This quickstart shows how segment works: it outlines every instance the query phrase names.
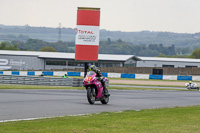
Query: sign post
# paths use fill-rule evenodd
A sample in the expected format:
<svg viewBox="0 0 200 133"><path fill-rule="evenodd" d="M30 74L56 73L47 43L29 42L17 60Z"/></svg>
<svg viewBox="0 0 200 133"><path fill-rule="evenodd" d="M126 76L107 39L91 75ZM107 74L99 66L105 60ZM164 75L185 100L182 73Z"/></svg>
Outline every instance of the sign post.
<svg viewBox="0 0 200 133"><path fill-rule="evenodd" d="M82 7L78 7L77 14L77 24L76 31L75 50L75 60L90 61L98 61L99 43L99 35L100 17L100 8L94 8ZM85 68L84 70L85 72L84 77L86 74L88 65L86 61L85 63Z"/></svg>
<svg viewBox="0 0 200 133"><path fill-rule="evenodd" d="M100 8L92 8L82 7L78 7L77 16L77 22L76 35L75 56L75 60L95 61L98 61L99 41L99 35L100 17Z"/></svg>

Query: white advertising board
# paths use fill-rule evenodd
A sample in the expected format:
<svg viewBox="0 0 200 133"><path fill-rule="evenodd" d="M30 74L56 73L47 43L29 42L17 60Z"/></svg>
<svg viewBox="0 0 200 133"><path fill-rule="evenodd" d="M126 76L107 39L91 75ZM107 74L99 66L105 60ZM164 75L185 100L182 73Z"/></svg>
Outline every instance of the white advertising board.
<svg viewBox="0 0 200 133"><path fill-rule="evenodd" d="M99 45L99 26L89 26L77 25L76 32L76 43L74 44L83 45Z"/></svg>

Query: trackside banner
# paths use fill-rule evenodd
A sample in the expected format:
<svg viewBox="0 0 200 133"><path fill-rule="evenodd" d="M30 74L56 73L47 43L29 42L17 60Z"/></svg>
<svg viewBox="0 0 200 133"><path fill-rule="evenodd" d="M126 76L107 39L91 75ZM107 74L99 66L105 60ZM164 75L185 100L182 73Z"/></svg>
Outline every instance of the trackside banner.
<svg viewBox="0 0 200 133"><path fill-rule="evenodd" d="M76 44L83 45L99 45L99 26L88 26L78 25L76 29Z"/></svg>
<svg viewBox="0 0 200 133"><path fill-rule="evenodd" d="M98 59L99 45L99 34L100 16L100 8L92 8L78 7L77 16L77 25L76 29L75 52L75 60L95 61L99 60Z"/></svg>

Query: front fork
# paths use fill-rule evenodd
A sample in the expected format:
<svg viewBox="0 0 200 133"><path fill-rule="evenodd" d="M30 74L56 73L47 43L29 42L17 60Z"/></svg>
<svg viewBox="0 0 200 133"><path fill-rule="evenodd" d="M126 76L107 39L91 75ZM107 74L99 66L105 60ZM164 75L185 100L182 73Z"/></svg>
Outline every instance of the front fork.
<svg viewBox="0 0 200 133"><path fill-rule="evenodd" d="M92 95L96 98L95 88L91 87L87 87L87 89L91 89Z"/></svg>
<svg viewBox="0 0 200 133"><path fill-rule="evenodd" d="M93 90L91 90L94 97L96 98L95 88L94 90L94 88L90 88Z"/></svg>

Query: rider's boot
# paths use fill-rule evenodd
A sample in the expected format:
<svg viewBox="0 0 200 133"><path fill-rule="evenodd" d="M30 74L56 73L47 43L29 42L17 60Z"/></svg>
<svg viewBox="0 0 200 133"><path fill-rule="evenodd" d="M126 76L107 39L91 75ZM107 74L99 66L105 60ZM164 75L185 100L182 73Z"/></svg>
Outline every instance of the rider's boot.
<svg viewBox="0 0 200 133"><path fill-rule="evenodd" d="M105 83L103 85L103 91L105 96L110 96L110 95L107 90Z"/></svg>

